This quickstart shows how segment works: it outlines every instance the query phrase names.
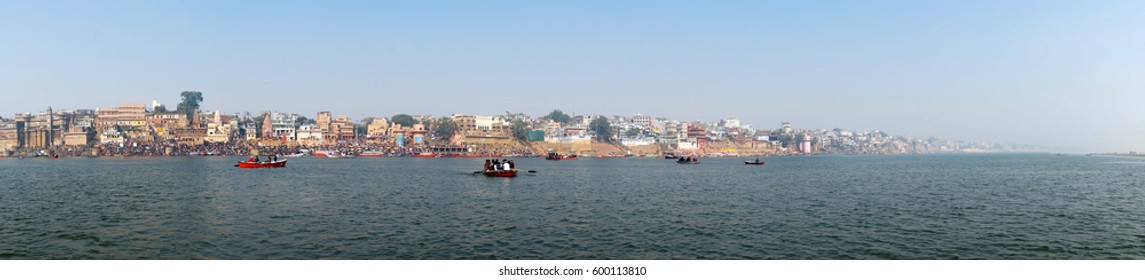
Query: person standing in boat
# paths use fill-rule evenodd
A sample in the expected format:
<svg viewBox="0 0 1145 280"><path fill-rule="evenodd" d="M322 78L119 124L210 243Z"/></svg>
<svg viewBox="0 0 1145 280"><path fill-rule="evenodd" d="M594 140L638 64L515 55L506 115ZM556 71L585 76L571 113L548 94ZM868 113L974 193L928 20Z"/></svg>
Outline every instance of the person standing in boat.
<svg viewBox="0 0 1145 280"><path fill-rule="evenodd" d="M505 161L504 159L503 170L506 171L511 171L512 167L512 162L506 159Z"/></svg>

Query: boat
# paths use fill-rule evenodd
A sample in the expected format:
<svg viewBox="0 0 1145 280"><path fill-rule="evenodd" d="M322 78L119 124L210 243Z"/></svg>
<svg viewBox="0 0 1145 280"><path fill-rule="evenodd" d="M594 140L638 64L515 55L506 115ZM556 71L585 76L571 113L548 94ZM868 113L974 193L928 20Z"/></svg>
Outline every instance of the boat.
<svg viewBox="0 0 1145 280"><path fill-rule="evenodd" d="M355 155L346 153L329 153L325 154L327 158L336 158L347 159L356 157Z"/></svg>
<svg viewBox="0 0 1145 280"><path fill-rule="evenodd" d="M307 154L303 153L297 153L293 154L290 154L282 155L283 157L294 158L304 157Z"/></svg>
<svg viewBox="0 0 1145 280"><path fill-rule="evenodd" d="M437 154L433 153L420 153L414 156L417 158L432 158L437 157Z"/></svg>
<svg viewBox="0 0 1145 280"><path fill-rule="evenodd" d="M700 163L698 157L690 156L686 156L688 157L683 157L679 158L676 162L682 164L696 164Z"/></svg>
<svg viewBox="0 0 1145 280"><path fill-rule="evenodd" d="M744 163L747 165L763 165L766 163L762 161L759 161L758 159L755 161L745 161Z"/></svg>
<svg viewBox="0 0 1145 280"><path fill-rule="evenodd" d="M666 153L664 157L664 159L678 159L681 157L673 153Z"/></svg>
<svg viewBox="0 0 1145 280"><path fill-rule="evenodd" d="M313 152L313 156L320 157L326 156L329 154L334 154L337 152L331 151L327 151L319 150Z"/></svg>
<svg viewBox="0 0 1145 280"><path fill-rule="evenodd" d="M282 161L261 162L257 162L239 161L236 166L240 168L268 168L281 167L285 167L287 160L280 160Z"/></svg>
<svg viewBox="0 0 1145 280"><path fill-rule="evenodd" d="M567 155L562 155L554 153L550 153L546 156L545 160L578 160L577 155L573 154Z"/></svg>
<svg viewBox="0 0 1145 280"><path fill-rule="evenodd" d="M386 156L385 152L379 151L365 151L358 155L358 156L367 157L381 157Z"/></svg>
<svg viewBox="0 0 1145 280"><path fill-rule="evenodd" d="M488 177L515 177L517 173L517 170L513 169L515 170L487 170L483 171L483 174Z"/></svg>

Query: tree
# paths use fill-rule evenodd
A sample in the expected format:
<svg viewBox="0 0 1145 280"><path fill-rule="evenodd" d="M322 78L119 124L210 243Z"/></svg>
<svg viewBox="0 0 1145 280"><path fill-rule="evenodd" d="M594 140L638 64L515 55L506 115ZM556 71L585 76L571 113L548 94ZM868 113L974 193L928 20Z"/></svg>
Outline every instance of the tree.
<svg viewBox="0 0 1145 280"><path fill-rule="evenodd" d="M518 140L523 141L527 140L528 124L519 118L516 118L511 121L511 128L515 135Z"/></svg>
<svg viewBox="0 0 1145 280"><path fill-rule="evenodd" d="M456 132L457 128L456 124L451 117L442 117L437 119L433 123L433 130L436 135L446 140L447 141L453 137Z"/></svg>
<svg viewBox="0 0 1145 280"><path fill-rule="evenodd" d="M316 123L316 121L303 116L299 116L295 121L295 125L298 126L307 125Z"/></svg>
<svg viewBox="0 0 1145 280"><path fill-rule="evenodd" d="M166 105L160 105L156 107L155 106L154 111L156 113L165 113L169 112L165 106Z"/></svg>
<svg viewBox="0 0 1145 280"><path fill-rule="evenodd" d="M202 93L197 91L184 91L181 93L182 101L177 106L177 112L182 113L187 115L187 119L193 121L194 114L200 107L199 103L203 101Z"/></svg>
<svg viewBox="0 0 1145 280"><path fill-rule="evenodd" d="M594 133L597 140L603 142L611 142L612 136L612 128L610 123L608 119L604 117L597 117L592 120L589 125L589 130Z"/></svg>
<svg viewBox="0 0 1145 280"><path fill-rule="evenodd" d="M366 117L362 119L361 119L359 123L354 125L355 129L355 133L359 135L367 135L368 133L368 128L369 124L371 124L375 118L376 117Z"/></svg>
<svg viewBox="0 0 1145 280"><path fill-rule="evenodd" d="M400 124L405 127L411 127L416 121L413 117L406 114L399 114L392 117L391 118L391 122L396 124Z"/></svg>
<svg viewBox="0 0 1145 280"><path fill-rule="evenodd" d="M565 114L560 110L559 109L555 109L547 115L545 117L549 119L559 123L566 124L572 119L569 115Z"/></svg>
<svg viewBox="0 0 1145 280"><path fill-rule="evenodd" d="M641 130L637 129L630 129L625 131L625 136L632 138L639 136L643 134Z"/></svg>

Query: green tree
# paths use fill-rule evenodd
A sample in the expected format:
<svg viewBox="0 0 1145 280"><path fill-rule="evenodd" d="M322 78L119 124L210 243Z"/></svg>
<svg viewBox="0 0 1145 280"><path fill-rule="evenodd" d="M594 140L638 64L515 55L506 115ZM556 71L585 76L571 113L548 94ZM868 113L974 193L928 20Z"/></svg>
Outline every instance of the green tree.
<svg viewBox="0 0 1145 280"><path fill-rule="evenodd" d="M454 121L451 117L441 117L432 122L433 128L433 132L439 137L445 141L447 141L453 137L456 132L458 127Z"/></svg>
<svg viewBox="0 0 1145 280"><path fill-rule="evenodd" d="M182 101L177 106L177 112L187 115L187 119L192 122L194 122L193 118L195 113L200 107L199 103L203 101L202 93L197 91L184 91L181 93Z"/></svg>
<svg viewBox="0 0 1145 280"><path fill-rule="evenodd" d="M401 124L402 126L409 127L416 123L416 121L412 116L405 114L397 114L399 115L394 115L390 120L392 123Z"/></svg>
<svg viewBox="0 0 1145 280"><path fill-rule="evenodd" d="M368 133L368 125L372 123L375 118L376 117L366 117L362 119L358 123L354 125L355 133L359 135L367 135Z"/></svg>
<svg viewBox="0 0 1145 280"><path fill-rule="evenodd" d="M160 105L156 107L155 106L154 111L156 113L167 113L168 111L165 105Z"/></svg>
<svg viewBox="0 0 1145 280"><path fill-rule="evenodd" d="M642 131L638 129L630 129L625 131L625 136L630 137L636 137L642 135Z"/></svg>
<svg viewBox="0 0 1145 280"><path fill-rule="evenodd" d="M595 137L598 141L611 143L612 139L612 128L610 123L607 118L602 116L595 118L590 122L589 126L589 130L594 133Z"/></svg>
<svg viewBox="0 0 1145 280"><path fill-rule="evenodd" d="M511 121L511 128L514 133L516 137L519 141L523 141L527 140L528 124L521 119L517 118Z"/></svg>
<svg viewBox="0 0 1145 280"><path fill-rule="evenodd" d="M299 116L295 121L295 125L298 126L314 124L316 123L316 121L303 116Z"/></svg>
<svg viewBox="0 0 1145 280"><path fill-rule="evenodd" d="M566 124L570 121L572 117L568 116L570 115L565 114L560 110L559 109L555 109L547 115L545 117L549 119L559 123Z"/></svg>

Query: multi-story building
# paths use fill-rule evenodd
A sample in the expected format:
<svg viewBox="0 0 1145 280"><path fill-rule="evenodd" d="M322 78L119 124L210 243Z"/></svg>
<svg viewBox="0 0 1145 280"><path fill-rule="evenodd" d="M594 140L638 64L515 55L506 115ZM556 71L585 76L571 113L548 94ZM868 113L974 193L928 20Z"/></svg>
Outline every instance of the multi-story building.
<svg viewBox="0 0 1145 280"><path fill-rule="evenodd" d="M259 138L258 129L258 124L251 119L247 118L241 126L243 133L242 138L248 141L256 140Z"/></svg>
<svg viewBox="0 0 1145 280"><path fill-rule="evenodd" d="M23 122L20 138L23 139L19 146L33 148L44 148L62 145L64 139L63 134L66 132L68 123L65 115L53 113L52 107L48 107L47 111L38 113L33 115L19 115L15 118L17 122Z"/></svg>
<svg viewBox="0 0 1145 280"><path fill-rule="evenodd" d="M188 127L188 120L185 114L174 112L164 112L160 113L156 112L146 116L147 123L150 125L158 141L172 141L176 140L174 131L178 129L184 129Z"/></svg>
<svg viewBox="0 0 1145 280"><path fill-rule="evenodd" d="M220 111L216 110L210 122L207 123L205 142L216 143L227 143L232 141L236 133L237 135L237 122L229 116L222 116Z"/></svg>
<svg viewBox="0 0 1145 280"><path fill-rule="evenodd" d="M741 127L741 123L739 119L734 117L729 117L725 119L720 121L720 127L727 129L732 129L739 128Z"/></svg>
<svg viewBox="0 0 1145 280"><path fill-rule="evenodd" d="M462 144L510 144L514 141L512 129L510 124L500 117L469 115L453 115L454 122L457 126L457 131L454 133Z"/></svg>
<svg viewBox="0 0 1145 280"><path fill-rule="evenodd" d="M19 130L17 128L17 124L15 121L7 120L0 120L0 155L5 155L7 151L15 150L20 144Z"/></svg>
<svg viewBox="0 0 1145 280"><path fill-rule="evenodd" d="M315 119L317 128L324 134L331 134L331 125L333 120L331 112L327 111L322 111L317 113L317 115Z"/></svg>
<svg viewBox="0 0 1145 280"><path fill-rule="evenodd" d="M389 137L390 131L390 126L389 121L383 118L374 118L367 126L366 138L373 140L380 140L385 139Z"/></svg>
<svg viewBox="0 0 1145 280"><path fill-rule="evenodd" d="M299 144L307 146L314 146L323 144L324 140L322 130L318 129L317 125L303 125L298 128L296 133L296 137Z"/></svg>
<svg viewBox="0 0 1145 280"><path fill-rule="evenodd" d="M87 146L91 144L96 132L94 127L95 121L95 114L94 110L77 110L72 112L67 130L63 135L63 141L65 146Z"/></svg>
<svg viewBox="0 0 1145 280"><path fill-rule="evenodd" d="M354 125L353 121L349 117L344 115L340 115L331 122L331 131L334 135L333 141L344 140L352 140L356 138L356 134L354 129Z"/></svg>
<svg viewBox="0 0 1145 280"><path fill-rule="evenodd" d="M287 141L296 141L297 137L296 133L297 129L296 127L297 121L301 116L295 114L279 113L273 113L268 116L269 122L269 127L264 122L264 131L270 134L266 137L263 138L272 138Z"/></svg>
<svg viewBox="0 0 1145 280"><path fill-rule="evenodd" d="M642 114L638 114L630 118L632 124L636 125L638 127L651 127L653 120L650 116L640 115Z"/></svg>
<svg viewBox="0 0 1145 280"><path fill-rule="evenodd" d="M149 142L154 139L146 118L145 104L135 104L125 103L116 108L97 110L96 117L96 130L101 132L101 142L105 143L112 142L118 142L114 139L125 138L130 138L136 141L145 142ZM108 131L115 131L117 135L108 135Z"/></svg>

